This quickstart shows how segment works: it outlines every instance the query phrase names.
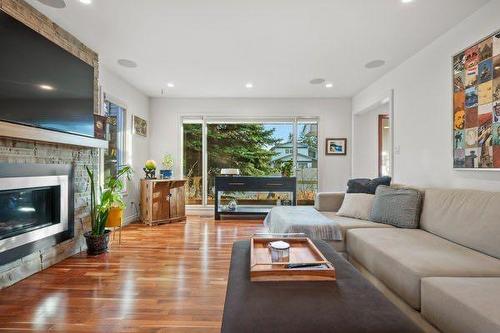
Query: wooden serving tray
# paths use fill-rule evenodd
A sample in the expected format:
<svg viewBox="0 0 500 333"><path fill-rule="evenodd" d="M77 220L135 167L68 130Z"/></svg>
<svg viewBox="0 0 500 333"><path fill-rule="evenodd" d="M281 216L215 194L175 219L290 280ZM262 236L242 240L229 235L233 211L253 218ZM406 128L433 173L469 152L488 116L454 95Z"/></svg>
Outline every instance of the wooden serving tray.
<svg viewBox="0 0 500 333"><path fill-rule="evenodd" d="M251 280L256 282L261 281L331 281L336 280L335 269L331 263L327 261L323 255L309 238L302 237L298 238L285 238L253 237L251 240L250 276ZM289 262L283 262L273 263L271 259L271 254L268 248L268 243L280 240L284 241L290 244L290 255ZM320 268L313 267L295 268L287 268L287 264L322 264L326 267Z"/></svg>

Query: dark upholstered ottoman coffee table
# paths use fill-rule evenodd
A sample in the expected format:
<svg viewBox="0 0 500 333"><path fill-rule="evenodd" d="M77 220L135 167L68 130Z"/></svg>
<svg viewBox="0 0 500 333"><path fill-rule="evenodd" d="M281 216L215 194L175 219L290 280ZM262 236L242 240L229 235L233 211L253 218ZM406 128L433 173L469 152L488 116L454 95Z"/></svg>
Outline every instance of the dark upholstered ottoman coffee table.
<svg viewBox="0 0 500 333"><path fill-rule="evenodd" d="M333 282L251 282L249 270L250 260L250 246L249 241L234 242L223 317L222 333L256 332L260 333L271 332L310 332L314 333L327 332L352 333L356 332L371 333L413 333L422 331L376 289L348 262L335 252L333 248L323 241L314 241L317 247L336 268L337 281Z"/></svg>

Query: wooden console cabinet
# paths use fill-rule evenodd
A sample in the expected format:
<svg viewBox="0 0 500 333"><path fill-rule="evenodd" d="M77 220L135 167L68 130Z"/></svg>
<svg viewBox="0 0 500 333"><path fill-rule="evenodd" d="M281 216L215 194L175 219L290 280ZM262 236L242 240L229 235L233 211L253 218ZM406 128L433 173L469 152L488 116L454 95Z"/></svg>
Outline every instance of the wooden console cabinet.
<svg viewBox="0 0 500 333"><path fill-rule="evenodd" d="M149 225L182 221L186 219L185 208L185 180L150 179L141 179L141 190L140 217L142 222Z"/></svg>

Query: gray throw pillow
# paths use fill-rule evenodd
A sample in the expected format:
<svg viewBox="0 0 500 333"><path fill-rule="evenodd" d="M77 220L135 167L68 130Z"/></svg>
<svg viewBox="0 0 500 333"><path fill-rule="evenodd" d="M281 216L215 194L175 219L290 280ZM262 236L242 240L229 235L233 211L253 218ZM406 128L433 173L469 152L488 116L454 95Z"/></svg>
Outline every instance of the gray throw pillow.
<svg viewBox="0 0 500 333"><path fill-rule="evenodd" d="M387 224L402 228L414 229L418 228L420 216L422 200L422 196L421 192L413 189L399 189L393 188L382 185L377 187L377 188L371 211L370 220L375 222Z"/></svg>

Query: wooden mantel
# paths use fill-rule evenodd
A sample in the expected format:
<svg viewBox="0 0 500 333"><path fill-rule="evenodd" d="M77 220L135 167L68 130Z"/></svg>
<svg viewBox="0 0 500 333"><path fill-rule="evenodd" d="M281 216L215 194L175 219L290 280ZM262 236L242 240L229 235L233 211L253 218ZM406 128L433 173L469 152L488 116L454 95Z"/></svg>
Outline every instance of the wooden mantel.
<svg viewBox="0 0 500 333"><path fill-rule="evenodd" d="M33 127L21 125L0 121L0 136L16 139L62 144L85 147L108 149L108 141L82 136L54 131Z"/></svg>

